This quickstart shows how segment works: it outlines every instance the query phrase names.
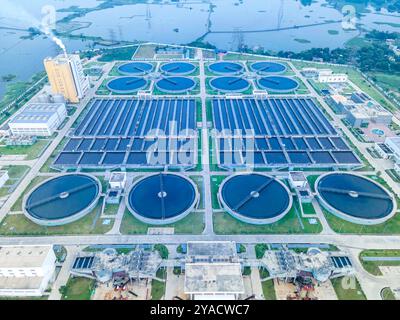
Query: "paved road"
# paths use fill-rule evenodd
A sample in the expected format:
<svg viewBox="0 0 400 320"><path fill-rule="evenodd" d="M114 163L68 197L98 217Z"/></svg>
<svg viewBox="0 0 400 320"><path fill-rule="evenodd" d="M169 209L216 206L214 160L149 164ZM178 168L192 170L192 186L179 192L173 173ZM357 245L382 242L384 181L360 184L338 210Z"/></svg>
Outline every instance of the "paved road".
<svg viewBox="0 0 400 320"><path fill-rule="evenodd" d="M159 243L170 244L177 244L186 243L189 241L234 241L245 244L266 243L326 243L335 244L343 247L361 249L400 249L400 245L399 236L354 235L324 234L318 234L280 235L276 234L270 235L206 235L201 235L98 235L54 236L30 237L0 237L0 245L23 245L28 243L33 245L46 244L74 245L109 244L155 244Z"/></svg>
<svg viewBox="0 0 400 320"><path fill-rule="evenodd" d="M203 234L208 235L213 234L213 213L212 209L211 188L211 180L209 158L209 137L207 125L206 95L207 96L205 84L205 79L206 79L204 67L203 51L198 49L200 61L199 65L200 71L200 92L202 108L202 158L202 167L203 171L201 173L203 177L204 195L205 217L205 228Z"/></svg>

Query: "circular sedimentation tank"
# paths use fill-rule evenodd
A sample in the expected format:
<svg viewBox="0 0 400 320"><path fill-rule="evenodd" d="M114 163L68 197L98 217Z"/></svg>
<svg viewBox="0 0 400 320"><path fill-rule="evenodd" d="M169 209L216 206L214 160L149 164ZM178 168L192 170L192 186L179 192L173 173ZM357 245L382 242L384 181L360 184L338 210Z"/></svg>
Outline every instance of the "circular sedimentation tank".
<svg viewBox="0 0 400 320"><path fill-rule="evenodd" d="M250 82L244 78L232 76L233 77L219 77L211 79L210 84L210 85L213 89L222 92L241 92L247 90L250 86Z"/></svg>
<svg viewBox="0 0 400 320"><path fill-rule="evenodd" d="M151 63L143 62L131 62L120 65L118 68L118 72L121 74L126 75L145 75L153 71L153 66Z"/></svg>
<svg viewBox="0 0 400 320"><path fill-rule="evenodd" d="M373 180L359 175L348 173L329 173L318 178L315 184L315 188L321 203L327 210L338 217L357 224L377 224L382 223L392 217L396 211L396 202L393 196L384 188Z"/></svg>
<svg viewBox="0 0 400 320"><path fill-rule="evenodd" d="M264 61L260 62L256 62L252 64L251 63L250 69L254 72L258 72L256 73L264 75L267 74L279 74L284 72L288 69L287 68L284 64L275 62L267 61Z"/></svg>
<svg viewBox="0 0 400 320"><path fill-rule="evenodd" d="M196 70L196 66L194 64L187 62L169 62L171 63L166 63L161 66L160 69L164 74L171 75L188 75L192 73Z"/></svg>
<svg viewBox="0 0 400 320"><path fill-rule="evenodd" d="M292 206L292 198L288 189L282 182L270 176L259 174L241 174L232 176L223 181L220 187L218 195L219 199L225 210L235 218L247 223L254 224L268 224L273 223L281 219L288 213Z"/></svg>
<svg viewBox="0 0 400 320"><path fill-rule="evenodd" d="M97 204L101 194L101 185L98 179L92 176L84 174L66 174L48 179L37 186L25 197L23 206L25 215L31 220L39 225L50 226L54 226L63 225L78 220L93 210Z"/></svg>
<svg viewBox="0 0 400 320"><path fill-rule="evenodd" d="M141 179L134 183L130 189L126 200L127 206L130 211L135 217L143 222L150 224L167 224L175 222L187 216L197 205L199 196L196 186L192 181L182 175L165 173L161 173L149 176Z"/></svg>
<svg viewBox="0 0 400 320"><path fill-rule="evenodd" d="M267 90L273 92L290 92L295 90L299 87L299 83L294 79L289 77L279 76L266 76L268 77L263 77L258 80L258 84L262 89Z"/></svg>
<svg viewBox="0 0 400 320"><path fill-rule="evenodd" d="M210 71L216 74L225 75L234 75L242 73L244 69L243 65L233 62L216 62L209 65L208 68Z"/></svg>
<svg viewBox="0 0 400 320"><path fill-rule="evenodd" d="M196 83L192 78L184 77L164 77L156 82L156 87L160 90L169 93L181 93L186 92L191 90L196 87Z"/></svg>
<svg viewBox="0 0 400 320"><path fill-rule="evenodd" d="M107 88L111 91L115 93L123 94L133 92L135 92L144 88L147 86L147 80L141 77L131 77L127 76L129 77L121 77L110 80L107 84Z"/></svg>

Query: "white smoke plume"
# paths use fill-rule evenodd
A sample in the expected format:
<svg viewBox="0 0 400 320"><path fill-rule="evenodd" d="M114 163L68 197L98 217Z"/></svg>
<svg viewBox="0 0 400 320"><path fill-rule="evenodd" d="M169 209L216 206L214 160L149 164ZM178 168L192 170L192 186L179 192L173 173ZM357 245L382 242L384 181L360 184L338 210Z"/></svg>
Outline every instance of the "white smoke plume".
<svg viewBox="0 0 400 320"><path fill-rule="evenodd" d="M1 0L1 7L2 14L11 20L16 21L23 24L24 26L33 27L40 30L62 49L63 53L67 56L66 48L62 40L55 36L53 31L56 26L56 9L52 6L44 6L41 11L41 21L34 16L19 5L15 4L8 0Z"/></svg>

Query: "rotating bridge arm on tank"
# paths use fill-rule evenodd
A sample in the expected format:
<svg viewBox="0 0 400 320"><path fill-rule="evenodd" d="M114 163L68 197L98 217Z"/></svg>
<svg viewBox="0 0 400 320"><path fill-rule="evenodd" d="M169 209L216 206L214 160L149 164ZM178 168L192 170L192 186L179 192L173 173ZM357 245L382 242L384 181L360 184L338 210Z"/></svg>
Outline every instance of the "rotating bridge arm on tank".
<svg viewBox="0 0 400 320"><path fill-rule="evenodd" d="M166 72L170 73L171 72L175 72L173 71L179 70L179 66L175 66L177 67L173 67L170 69L166 70Z"/></svg>
<svg viewBox="0 0 400 320"><path fill-rule="evenodd" d="M261 68L259 71L263 72L264 71L268 70L272 67L269 66L268 66Z"/></svg>
<svg viewBox="0 0 400 320"><path fill-rule="evenodd" d="M233 68L235 67L226 66L224 66L224 69L237 72L238 71L240 70L238 69Z"/></svg>
<svg viewBox="0 0 400 320"><path fill-rule="evenodd" d="M161 209L162 219L164 220L166 215L165 214L165 208L164 193L165 195L163 179L163 174L161 173L159 177L160 177L160 181L159 179L160 185L160 191Z"/></svg>
<svg viewBox="0 0 400 320"><path fill-rule="evenodd" d="M85 184L81 186L76 187L72 189L63 191L63 192L57 194L50 197L45 198L41 200L31 204L27 204L26 208L28 209L32 209L48 203L53 201L54 200L62 198L63 194L67 195L65 196L67 197L74 193L80 192L93 186L93 184L89 183L91 184Z"/></svg>
<svg viewBox="0 0 400 320"><path fill-rule="evenodd" d="M257 189L253 191L248 195L234 207L234 210L237 211L252 199L254 198L254 193L258 193L258 194L264 190L269 184L273 182L273 179L270 179L270 180L264 183Z"/></svg>
<svg viewBox="0 0 400 320"><path fill-rule="evenodd" d="M392 199L390 196L386 195L369 192L356 191L352 190L348 190L335 188L319 187L319 190L323 192L334 193L339 194L350 195L355 192L356 196L362 196L364 197L386 200L390 200Z"/></svg>
<svg viewBox="0 0 400 320"><path fill-rule="evenodd" d="M227 83L230 85L232 85L242 80L242 78L238 78L233 80L232 80Z"/></svg>
<svg viewBox="0 0 400 320"><path fill-rule="evenodd" d="M132 80L128 80L124 83L127 85L129 85L142 81L142 79L140 78Z"/></svg>
<svg viewBox="0 0 400 320"><path fill-rule="evenodd" d="M147 72L146 71L146 70L143 69L136 66L133 67L133 68L143 73Z"/></svg>

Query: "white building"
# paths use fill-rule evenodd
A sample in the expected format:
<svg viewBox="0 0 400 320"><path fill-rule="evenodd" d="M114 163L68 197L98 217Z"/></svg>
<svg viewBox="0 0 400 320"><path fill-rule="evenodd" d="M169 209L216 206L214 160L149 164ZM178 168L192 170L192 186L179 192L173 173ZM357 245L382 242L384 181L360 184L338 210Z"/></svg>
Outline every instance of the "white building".
<svg viewBox="0 0 400 320"><path fill-rule="evenodd" d="M51 136L62 123L65 119L67 115L66 107L64 103L33 103L25 106L25 108L15 116L9 123L10 130L13 135L42 136Z"/></svg>
<svg viewBox="0 0 400 320"><path fill-rule="evenodd" d="M364 92L357 92L349 96L335 94L330 96L328 100L335 108L340 113L346 115L346 120L354 127L367 127L371 122L388 126L392 122L393 115L369 97Z"/></svg>
<svg viewBox="0 0 400 320"><path fill-rule="evenodd" d="M392 158L393 154L392 150L384 143L375 143L375 149L378 153L383 159L387 159Z"/></svg>
<svg viewBox="0 0 400 320"><path fill-rule="evenodd" d="M3 187L9 178L8 171L4 170L0 170L0 188Z"/></svg>
<svg viewBox="0 0 400 320"><path fill-rule="evenodd" d="M317 68L310 68L306 67L301 69L301 74L307 78L317 78L319 73Z"/></svg>
<svg viewBox="0 0 400 320"><path fill-rule="evenodd" d="M0 296L42 296L49 285L49 282L53 280L55 269L56 258L52 246L4 246L0 248Z"/></svg>
<svg viewBox="0 0 400 320"><path fill-rule="evenodd" d="M109 182L111 190L112 189L121 189L121 190L125 188L127 178L126 173L127 172L112 172L111 175Z"/></svg>
<svg viewBox="0 0 400 320"><path fill-rule="evenodd" d="M245 293L244 283L242 273L242 267L238 256L235 243L227 241L206 242L195 241L187 243L187 253L185 267L185 273L184 292L189 295L192 300L235 300Z"/></svg>
<svg viewBox="0 0 400 320"><path fill-rule="evenodd" d="M293 189L294 188L298 197L301 201L302 202L311 202L313 198L313 195L309 184L307 178L303 172L299 171L290 171L289 174L289 182ZM301 208L302 212L303 214L303 208Z"/></svg>
<svg viewBox="0 0 400 320"><path fill-rule="evenodd" d="M237 296L244 293L244 287L241 267L240 263L192 263L186 264L185 271L185 284L184 291L191 296L193 300L236 300Z"/></svg>
<svg viewBox="0 0 400 320"><path fill-rule="evenodd" d="M321 83L343 83L348 81L348 76L345 74L337 74L333 73L333 71L329 69L322 69L318 71L318 81Z"/></svg>
<svg viewBox="0 0 400 320"><path fill-rule="evenodd" d="M385 144L391 151L392 152L391 157L395 163L395 164L394 168L396 172L400 174L400 137L396 136L397 137L387 137L385 140Z"/></svg>

